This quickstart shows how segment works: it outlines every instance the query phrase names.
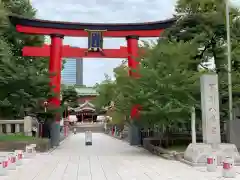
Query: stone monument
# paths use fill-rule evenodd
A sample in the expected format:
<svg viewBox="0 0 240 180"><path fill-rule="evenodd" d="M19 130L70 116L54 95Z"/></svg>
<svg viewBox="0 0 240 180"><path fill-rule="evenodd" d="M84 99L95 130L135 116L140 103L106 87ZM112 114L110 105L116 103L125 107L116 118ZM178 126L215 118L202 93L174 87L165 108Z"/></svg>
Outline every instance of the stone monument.
<svg viewBox="0 0 240 180"><path fill-rule="evenodd" d="M207 156L215 154L217 158L218 165L220 165L225 157L227 156L231 157L235 160L235 164L240 164L240 157L237 149L235 145L233 144L221 143L220 124L219 101L218 80L218 76L215 74L205 74L200 77L201 89L201 97L202 119L202 125L203 143L191 143L187 148L184 154L183 162L195 166L199 166L206 165L206 160Z"/></svg>

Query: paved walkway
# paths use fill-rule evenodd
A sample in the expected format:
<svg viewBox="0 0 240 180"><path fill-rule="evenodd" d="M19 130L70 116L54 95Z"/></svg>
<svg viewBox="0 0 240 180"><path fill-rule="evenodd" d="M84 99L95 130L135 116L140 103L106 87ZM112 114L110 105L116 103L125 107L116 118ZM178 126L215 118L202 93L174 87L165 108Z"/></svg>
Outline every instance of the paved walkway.
<svg viewBox="0 0 240 180"><path fill-rule="evenodd" d="M84 134L77 134L70 137L61 144L61 146L49 154L39 154L33 159L24 161L24 165L19 168L15 171L10 172L8 177L0 177L0 180L78 180L217 180L221 179L221 171L212 173L204 172L205 168L193 168L179 162L166 160L156 156L152 155L141 148L133 147L122 141L113 138L103 134L93 134L93 146L84 146ZM240 175L235 179L240 179Z"/></svg>

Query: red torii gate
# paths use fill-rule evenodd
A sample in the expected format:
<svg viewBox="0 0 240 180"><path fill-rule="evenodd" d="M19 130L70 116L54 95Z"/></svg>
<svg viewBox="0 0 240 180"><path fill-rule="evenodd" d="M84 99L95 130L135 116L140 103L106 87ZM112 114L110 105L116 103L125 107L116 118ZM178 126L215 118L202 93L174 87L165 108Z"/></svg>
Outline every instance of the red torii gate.
<svg viewBox="0 0 240 180"><path fill-rule="evenodd" d="M36 19L32 19L16 16L9 16L11 23L15 25L18 32L28 34L49 35L51 38L51 45L45 45L41 47L23 47L23 56L37 56L50 57L49 66L49 73L55 75L50 77L51 79L50 84L53 88L53 92L58 95L49 101L51 104L59 108L60 104L60 95L61 77L62 57L70 58L71 57L100 58L128 58L128 65L130 68L129 75L135 77L140 76L135 72L131 71L132 69L136 69L138 65L138 61L134 60L138 57L139 52L138 47L138 43L139 37L159 37L163 30L171 26L175 21L175 19L171 19L163 21L140 23L130 23L112 24L104 23L106 24L96 23L78 23L68 22L52 21ZM64 36L83 37L88 37L88 49L67 46L63 46L63 40ZM126 38L127 42L127 47L120 47L120 49L103 49L103 37ZM59 117L56 117L56 122L59 122Z"/></svg>

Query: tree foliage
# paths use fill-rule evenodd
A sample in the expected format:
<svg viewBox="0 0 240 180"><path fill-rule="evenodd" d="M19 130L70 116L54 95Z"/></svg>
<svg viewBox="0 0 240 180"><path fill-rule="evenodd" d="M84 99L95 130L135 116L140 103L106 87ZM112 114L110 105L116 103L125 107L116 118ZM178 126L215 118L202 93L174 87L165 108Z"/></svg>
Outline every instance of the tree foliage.
<svg viewBox="0 0 240 180"><path fill-rule="evenodd" d="M42 58L22 57L21 49L25 46L36 46L44 44L44 36L36 36L17 33L15 27L11 25L8 19L9 14L19 15L30 18L34 18L36 14L36 10L31 5L28 1L22 0L2 0L0 3L0 66L0 118L19 118L24 116L24 113L27 109L36 112L43 108L41 103L49 97L54 95L50 91L49 85L48 64L48 59Z"/></svg>
<svg viewBox="0 0 240 180"><path fill-rule="evenodd" d="M105 80L100 83L101 84L96 84L94 88L96 88L99 95L100 94L102 95L98 96L96 100L94 100L94 103L97 109L100 109L104 107L110 106L111 100L112 102L112 97L113 97L115 92L114 91L115 86L115 82L111 80L108 76L105 76Z"/></svg>
<svg viewBox="0 0 240 180"><path fill-rule="evenodd" d="M228 63L226 53L227 53L226 40L226 28L225 5L224 1L218 0L179 0L177 4L176 9L177 14L176 16L178 20L176 24L169 29L165 35L167 36L169 40L189 42L194 42L198 44L197 49L198 50L194 58L196 63L204 67L204 62L208 62L212 59L215 63L215 67L214 71L218 74L219 80L221 117L226 119L228 108L228 80L227 76L228 70L227 71ZM232 7L230 9L230 24L231 34L232 56L232 62L233 68L232 75L233 83L234 105L238 104L239 100L237 93L240 91L239 86L239 72L240 68L239 63L239 38L240 33L239 28L239 9ZM194 65L193 68L197 68Z"/></svg>
<svg viewBox="0 0 240 180"><path fill-rule="evenodd" d="M73 107L73 108L78 106L78 94L74 86L68 86L62 89L62 102L61 100L62 105L66 104L71 107Z"/></svg>
<svg viewBox="0 0 240 180"><path fill-rule="evenodd" d="M127 65L123 64L115 69L115 81L110 81L107 79L97 86L99 94L96 100L100 106L106 106L109 102L114 101L115 111L121 114L128 119L132 107L136 104L140 104L142 108L140 114L140 119L135 121L141 125L148 126L158 125L171 128L181 123L189 122L191 109L194 105L200 111L200 88L199 81L201 73L217 73L219 77L220 101L221 117L226 119L227 95L227 74L226 41L225 4L220 0L178 0L176 7L176 22L171 28L167 29L155 45L146 44L143 48L145 48L145 55L139 59L140 63L139 70L141 77L136 79L128 76L128 70ZM240 38L239 10L231 7L231 33L233 69L232 75L233 79L233 92L238 94L239 90L239 69L240 49L239 42ZM215 68L210 68L205 64L211 61L215 61ZM238 97L234 95L234 104L238 103ZM200 113L198 113L198 119L200 119Z"/></svg>
<svg viewBox="0 0 240 180"><path fill-rule="evenodd" d="M136 104L141 104L141 112L140 119L136 120L141 126L153 126L157 124L161 125L174 126L179 122L182 123L189 119L191 106L199 106L199 101L197 101L196 96L199 89L199 78L200 72L194 71L188 67L194 62L192 58L195 52L195 45L188 43L169 42L168 40L162 40L156 46L148 50L147 54L142 58L139 70L141 77L137 79L128 76L128 68L123 65L115 69L115 82L110 82L115 87L107 90L114 92L111 96L107 96L114 102L116 112L126 115L129 115L132 107ZM97 99L104 98L99 90L100 95ZM105 84L105 88L110 87ZM102 91L106 92L103 87Z"/></svg>

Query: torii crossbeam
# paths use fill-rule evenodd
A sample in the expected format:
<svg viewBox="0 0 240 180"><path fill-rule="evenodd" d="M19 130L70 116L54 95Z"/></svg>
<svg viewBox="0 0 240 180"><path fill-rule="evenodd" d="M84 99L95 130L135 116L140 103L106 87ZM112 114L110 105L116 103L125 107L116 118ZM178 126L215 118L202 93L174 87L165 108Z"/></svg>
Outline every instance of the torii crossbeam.
<svg viewBox="0 0 240 180"><path fill-rule="evenodd" d="M122 47L122 46L118 49L103 49L105 50L101 53L97 52L88 52L88 48L84 48L72 47L68 45L64 45L62 48L62 57L65 58L127 58L128 56L128 54L127 47ZM23 56L44 57L50 57L50 47L49 45L45 45L41 47L32 47L27 46L22 49Z"/></svg>

